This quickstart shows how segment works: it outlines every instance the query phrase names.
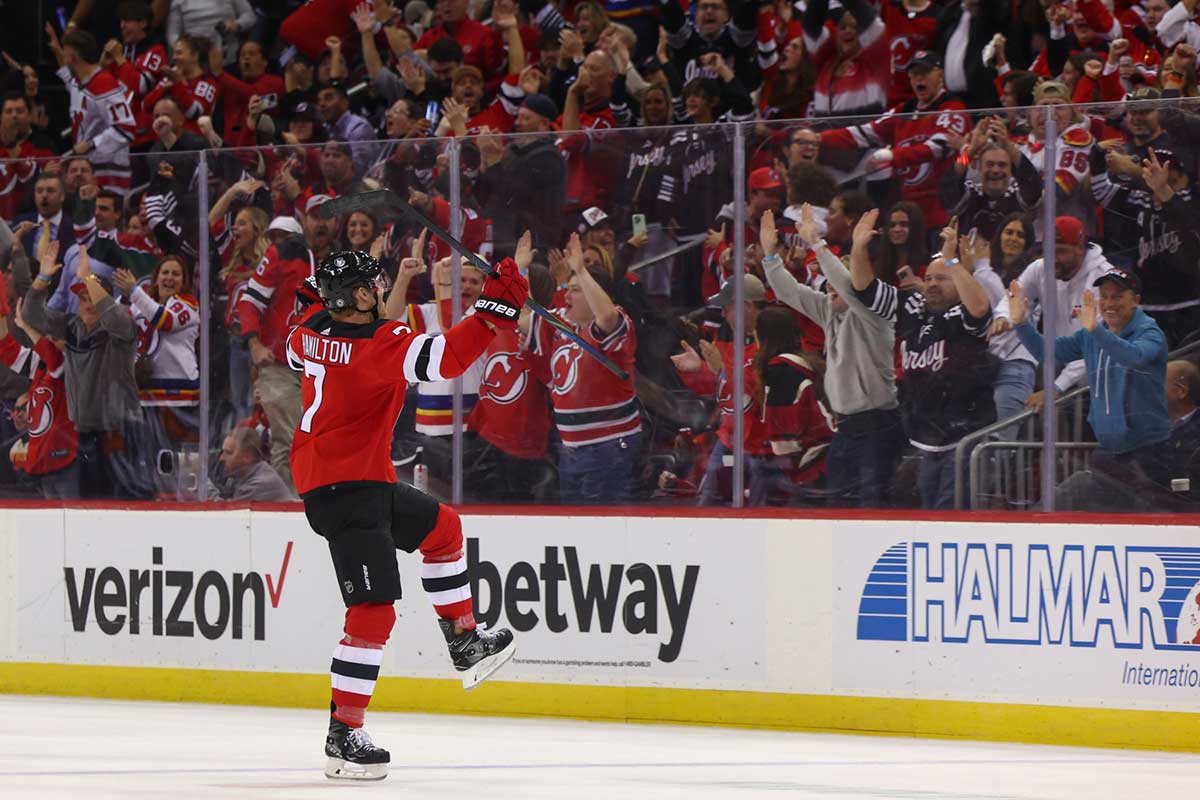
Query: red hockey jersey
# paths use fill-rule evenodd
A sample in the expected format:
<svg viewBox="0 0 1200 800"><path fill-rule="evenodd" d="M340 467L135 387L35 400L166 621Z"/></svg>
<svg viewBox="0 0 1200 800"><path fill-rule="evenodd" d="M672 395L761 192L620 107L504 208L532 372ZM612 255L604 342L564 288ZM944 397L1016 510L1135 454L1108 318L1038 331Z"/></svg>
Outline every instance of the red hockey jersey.
<svg viewBox="0 0 1200 800"><path fill-rule="evenodd" d="M381 319L365 324L337 323L329 312L320 310L291 332L286 343L287 363L302 374L302 415L293 439L290 461L295 488L301 495L326 485L360 481L395 483L396 477L390 454L394 425L401 411L408 382L440 381L455 378L484 352L494 336L490 328L475 315L467 318L441 336L418 334L402 323Z"/></svg>
<svg viewBox="0 0 1200 800"><path fill-rule="evenodd" d="M734 448L733 434L735 405L733 395L732 371L733 363L733 343L728 341L714 341L721 355L723 366L722 375L716 376L704 366L696 372L679 374L685 385L694 393L701 396L716 395L720 417L717 435L722 444L730 450ZM744 386L741 406L743 415L743 437L746 452L753 455L767 454L771 452L767 442L766 429L759 406L755 399L758 380L752 366L757 347L753 342L747 342L744 349L745 360L743 372Z"/></svg>
<svg viewBox="0 0 1200 800"><path fill-rule="evenodd" d="M184 128L199 135L200 131L197 121L201 116L211 115L218 98L218 88L214 78L206 73L196 78L168 85L163 81L143 98L142 107L145 112L152 115L154 104L168 94L177 101L185 117Z"/></svg>
<svg viewBox="0 0 1200 800"><path fill-rule="evenodd" d="M29 441L24 470L31 475L41 475L51 473L69 466L76 458L78 450L78 435L68 413L65 380L65 361L63 353L44 335L33 348L41 361L34 371L28 395Z"/></svg>
<svg viewBox="0 0 1200 800"><path fill-rule="evenodd" d="M634 388L633 376L637 334L628 316L619 306L620 321L615 330L606 335L600 333L593 323L580 330L567 320L561 311L555 312L559 319L576 329L577 333L630 375L622 381L545 321L534 317L531 350L539 379L549 387L555 423L564 446L573 447L595 444L633 434L641 430L640 408Z"/></svg>
<svg viewBox="0 0 1200 800"><path fill-rule="evenodd" d="M236 312L241 334L246 337L252 334L258 335L263 345L271 348L277 362L285 363L285 340L300 311L295 297L296 291L304 280L315 273L316 263L313 253L300 243L286 241L281 243L285 251L281 253L279 244L269 247L237 304Z"/></svg>
<svg viewBox="0 0 1200 800"><path fill-rule="evenodd" d="M949 135L962 136L968 132L970 123L963 102L944 91L927 108L918 113L916 101L911 100L893 108L877 120L867 124L821 132L822 145L842 149L890 147L892 152L891 168L901 183L901 198L921 206L929 227L940 227L948 221L948 216L938 197L938 184L952 153Z"/></svg>
<svg viewBox="0 0 1200 800"><path fill-rule="evenodd" d="M815 382L816 376L811 367L805 360L795 354L782 354L770 360L765 371L764 400L761 417L772 454L788 458L791 463L787 471L793 483L810 483L824 474L825 455L832 438L835 426L832 415L818 399Z"/></svg>
<svg viewBox="0 0 1200 800"><path fill-rule="evenodd" d="M426 31L414 45L416 51L426 50L435 42L443 38L453 38L463 48L463 64L480 69L486 82L488 78L498 71L505 61L506 55L502 41L497 30L468 18L455 25L453 32L444 25L437 25Z"/></svg>
<svg viewBox="0 0 1200 800"><path fill-rule="evenodd" d="M134 146L148 144L157 140L152 128L151 109L143 109L141 99L155 87L161 78L162 69L168 62L165 47L160 43L144 40L133 45L126 45L124 54L125 62L119 66L114 63L108 66L108 72L116 77L134 99L132 103L136 124L136 133L133 142Z"/></svg>
<svg viewBox="0 0 1200 800"><path fill-rule="evenodd" d="M887 102L890 108L914 97L907 71L908 64L918 51L933 49L940 11L940 6L932 2L924 11L914 12L904 8L903 0L887 0L881 7L880 12L887 31L890 53L890 80Z"/></svg>
<svg viewBox="0 0 1200 800"><path fill-rule="evenodd" d="M535 377L530 352L521 348L519 334L514 331L500 330L487 350L480 384L478 401L468 421L468 427L484 439L512 456L533 460L545 458L551 422L549 397L545 386Z"/></svg>

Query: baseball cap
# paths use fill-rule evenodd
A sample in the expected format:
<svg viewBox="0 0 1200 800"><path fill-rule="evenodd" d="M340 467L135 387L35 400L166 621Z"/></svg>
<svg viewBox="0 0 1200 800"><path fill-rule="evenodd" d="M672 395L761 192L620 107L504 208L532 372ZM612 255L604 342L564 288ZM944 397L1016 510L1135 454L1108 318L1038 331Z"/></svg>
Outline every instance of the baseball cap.
<svg viewBox="0 0 1200 800"><path fill-rule="evenodd" d="M1035 103L1040 102L1046 95L1051 94L1055 95L1069 102L1073 96L1064 82L1056 80L1045 80L1037 84L1034 88L1034 99Z"/></svg>
<svg viewBox="0 0 1200 800"><path fill-rule="evenodd" d="M581 213L581 220L578 229L581 234L593 229L607 221L610 226L612 224L607 213L598 207L592 206Z"/></svg>
<svg viewBox="0 0 1200 800"><path fill-rule="evenodd" d="M910 60L906 69L910 71L914 69L927 69L942 68L942 64L940 56L934 51L929 51L923 50L917 52Z"/></svg>
<svg viewBox="0 0 1200 800"><path fill-rule="evenodd" d="M310 214L321 205L333 199L329 194L313 194L305 203L305 213Z"/></svg>
<svg viewBox="0 0 1200 800"><path fill-rule="evenodd" d="M1083 225L1077 218L1066 216L1058 216L1055 221L1056 241L1068 244L1076 245L1084 243L1086 235Z"/></svg>
<svg viewBox="0 0 1200 800"><path fill-rule="evenodd" d="M289 116L289 120L301 118L306 119L315 123L319 121L319 117L317 109L312 103L306 102L301 102L296 105Z"/></svg>
<svg viewBox="0 0 1200 800"><path fill-rule="evenodd" d="M752 190L760 190L783 189L783 184L777 172L772 167L761 167L752 171L749 178L749 188Z"/></svg>
<svg viewBox="0 0 1200 800"><path fill-rule="evenodd" d="M1162 93L1156 86L1142 86L1130 93L1128 100L1156 100L1162 98Z"/></svg>
<svg viewBox="0 0 1200 800"><path fill-rule="evenodd" d="M266 231L281 231L299 235L303 235L303 229L299 222L292 216L279 216L272 219Z"/></svg>
<svg viewBox="0 0 1200 800"><path fill-rule="evenodd" d="M1136 274L1119 269L1113 268L1096 278L1092 285L1097 288L1106 281L1111 281L1123 287L1132 291L1136 294L1141 294L1141 284L1140 280Z"/></svg>
<svg viewBox="0 0 1200 800"><path fill-rule="evenodd" d="M766 300L766 293L764 285L758 277L747 273L744 277L743 290L744 300L748 302L760 302ZM731 279L724 284L719 293L708 298L708 304L720 307L724 307L734 302L734 283Z"/></svg>
<svg viewBox="0 0 1200 800"><path fill-rule="evenodd" d="M656 55L649 55L644 58L641 63L639 69L640 74L644 76L654 73L663 71L663 65Z"/></svg>
<svg viewBox="0 0 1200 800"><path fill-rule="evenodd" d="M522 105L542 117L553 122L559 115L558 108L550 98L543 94L535 93L525 95Z"/></svg>
<svg viewBox="0 0 1200 800"><path fill-rule="evenodd" d="M98 273L93 272L100 284L109 295L113 295L113 285L110 279ZM82 280L76 280L70 287L70 291L77 295L82 295L86 288L86 282Z"/></svg>

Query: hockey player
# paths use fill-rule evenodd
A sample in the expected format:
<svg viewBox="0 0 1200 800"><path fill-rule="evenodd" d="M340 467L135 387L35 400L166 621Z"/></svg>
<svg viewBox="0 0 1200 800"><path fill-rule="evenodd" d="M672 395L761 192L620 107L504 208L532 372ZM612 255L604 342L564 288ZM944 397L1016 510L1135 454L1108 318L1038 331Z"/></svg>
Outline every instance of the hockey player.
<svg viewBox="0 0 1200 800"><path fill-rule="evenodd" d="M510 630L484 631L475 621L460 520L455 511L405 484L398 484L390 456L393 424L403 405L407 382L454 379L485 352L497 330L515 330L529 287L510 258L499 263L497 276L487 279L473 313L439 336L414 333L407 325L378 317L376 287L383 273L378 261L363 252L333 252L317 269L317 283L325 307L292 331L286 344L290 367L303 373L303 414L291 446L292 473L311 527L327 540L347 611L344 633L333 656L331 717L326 743L327 777L366 780L386 778L390 753L374 745L362 726L395 616L393 602L401 596L395 549L422 552L421 580L436 613L454 664L468 690L489 676L515 653Z"/></svg>

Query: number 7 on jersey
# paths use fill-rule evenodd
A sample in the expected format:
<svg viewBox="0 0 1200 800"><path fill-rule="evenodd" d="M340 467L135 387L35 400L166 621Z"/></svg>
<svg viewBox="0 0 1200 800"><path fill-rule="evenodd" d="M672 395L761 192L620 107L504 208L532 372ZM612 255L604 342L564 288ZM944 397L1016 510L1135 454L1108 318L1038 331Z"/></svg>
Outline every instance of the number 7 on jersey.
<svg viewBox="0 0 1200 800"><path fill-rule="evenodd" d="M313 420L322 403L323 397L323 384L326 373L325 365L305 359L304 376L313 378L314 394L312 404L305 409L299 426L300 430L306 433L310 433Z"/></svg>

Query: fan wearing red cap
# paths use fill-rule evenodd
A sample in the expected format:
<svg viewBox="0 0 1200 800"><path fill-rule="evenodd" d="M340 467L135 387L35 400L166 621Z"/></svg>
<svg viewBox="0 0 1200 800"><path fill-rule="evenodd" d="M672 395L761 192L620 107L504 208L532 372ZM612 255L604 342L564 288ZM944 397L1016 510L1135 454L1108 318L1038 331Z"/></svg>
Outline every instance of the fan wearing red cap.
<svg viewBox="0 0 1200 800"><path fill-rule="evenodd" d="M1055 335L1068 336L1080 330L1084 296L1096 278L1113 268L1098 244L1088 243L1083 223L1074 217L1060 216L1055 219ZM1044 263L1042 259L1037 259L1027 266L1011 285L1017 285L1027 301L1043 303L1042 288ZM1065 392L1083 383L1085 373L1083 361L1065 362L1054 381L1054 392ZM1009 307L1009 299L1006 295L996 307L992 335L1014 328ZM1039 409L1045 404L1045 391L1037 391L1029 395L1025 402L1026 408Z"/></svg>

